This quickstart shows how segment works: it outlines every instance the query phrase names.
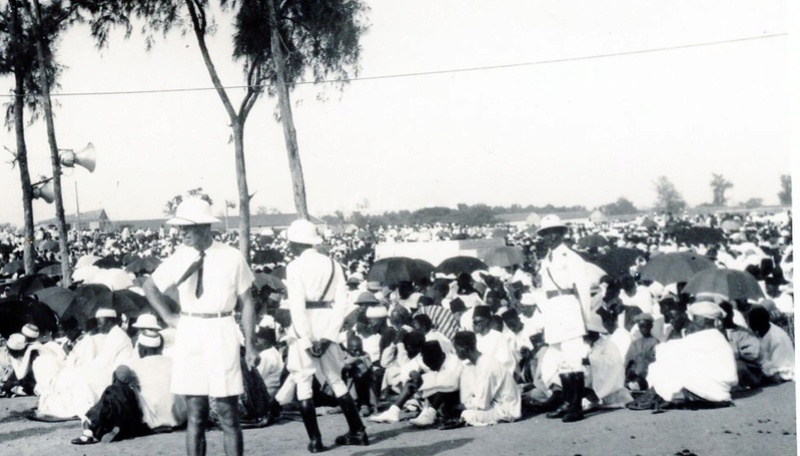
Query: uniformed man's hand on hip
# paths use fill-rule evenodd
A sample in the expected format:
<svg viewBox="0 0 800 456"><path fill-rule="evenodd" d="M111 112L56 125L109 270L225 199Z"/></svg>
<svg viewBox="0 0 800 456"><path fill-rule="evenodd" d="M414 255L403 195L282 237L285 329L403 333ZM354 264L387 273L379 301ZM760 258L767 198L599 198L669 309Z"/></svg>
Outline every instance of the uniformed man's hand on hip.
<svg viewBox="0 0 800 456"><path fill-rule="evenodd" d="M327 339L322 339L318 342L319 344L319 356L322 356L326 351L330 345L331 345L332 341Z"/></svg>
<svg viewBox="0 0 800 456"><path fill-rule="evenodd" d="M245 358L246 363L249 369L255 369L258 365L260 361L260 357L258 353L255 348L250 347L246 349Z"/></svg>

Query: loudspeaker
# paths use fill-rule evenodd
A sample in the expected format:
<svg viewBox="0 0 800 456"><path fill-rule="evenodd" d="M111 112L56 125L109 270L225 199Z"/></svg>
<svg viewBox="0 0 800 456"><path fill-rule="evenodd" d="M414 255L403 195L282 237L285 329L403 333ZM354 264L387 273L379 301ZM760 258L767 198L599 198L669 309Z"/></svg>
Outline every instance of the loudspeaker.
<svg viewBox="0 0 800 456"><path fill-rule="evenodd" d="M52 181L48 181L48 182L40 186L33 188L33 198L40 198L49 204L53 203L55 198L54 185Z"/></svg>
<svg viewBox="0 0 800 456"><path fill-rule="evenodd" d="M77 152L69 150L64 151L61 155L61 164L66 167L73 167L76 165L83 167L90 172L94 171L96 163L96 152L92 143L89 143L85 148Z"/></svg>

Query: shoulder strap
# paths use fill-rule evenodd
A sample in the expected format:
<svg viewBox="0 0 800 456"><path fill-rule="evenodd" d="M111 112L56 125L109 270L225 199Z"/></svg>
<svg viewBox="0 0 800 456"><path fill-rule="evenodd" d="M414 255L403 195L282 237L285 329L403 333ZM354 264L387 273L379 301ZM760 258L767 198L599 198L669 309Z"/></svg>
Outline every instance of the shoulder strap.
<svg viewBox="0 0 800 456"><path fill-rule="evenodd" d="M331 274L325 288L320 297L320 301L323 301L328 292L329 289L331 285L335 275L335 265L334 261L330 258L331 264Z"/></svg>

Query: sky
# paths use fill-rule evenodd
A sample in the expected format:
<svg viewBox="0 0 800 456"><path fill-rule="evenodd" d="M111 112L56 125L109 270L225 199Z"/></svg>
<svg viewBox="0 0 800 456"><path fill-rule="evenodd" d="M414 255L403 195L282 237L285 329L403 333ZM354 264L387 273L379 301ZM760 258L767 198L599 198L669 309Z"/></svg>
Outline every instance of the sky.
<svg viewBox="0 0 800 456"><path fill-rule="evenodd" d="M798 77L796 36L788 33L788 18L796 17L794 4L775 0L496 0L370 1L366 18L370 28L363 37L359 77L339 91L333 85L299 85L291 95L311 214L349 213L368 200L369 212L466 204L601 206L625 196L638 207L651 207L656 198L654 181L666 175L691 206L711 201L711 174L721 174L734 185L726 194L733 204L762 197L764 204L777 204L781 174L790 174L796 145L796 92L788 83ZM214 213L222 213L224 200L237 200L235 167L229 122L217 94L211 90L117 94L105 93L212 87L193 36L174 32L159 40L149 53L136 32L127 40L117 32L106 49L96 50L86 28L78 26L64 35L56 57L67 67L52 100L57 103L55 126L59 148L79 150L91 141L97 150L97 170L66 169L62 181L66 213L104 208L112 220L161 217L165 201L194 187L203 187L215 202ZM282 129L275 119L277 99L264 98L258 101L245 126L245 153L252 212L260 207L294 212L290 177ZM0 149L0 222L23 223L19 171L10 165L11 153ZM219 16L210 49L225 86L243 85L242 66L230 58L230 17ZM26 133L33 180L52 175L44 121L30 126ZM54 217L55 207L38 200L33 204L36 220ZM0 146L14 150L13 131L0 131ZM1 78L0 93L12 93L13 79ZM229 89L236 106L244 90ZM417 74L376 79L370 77Z"/></svg>

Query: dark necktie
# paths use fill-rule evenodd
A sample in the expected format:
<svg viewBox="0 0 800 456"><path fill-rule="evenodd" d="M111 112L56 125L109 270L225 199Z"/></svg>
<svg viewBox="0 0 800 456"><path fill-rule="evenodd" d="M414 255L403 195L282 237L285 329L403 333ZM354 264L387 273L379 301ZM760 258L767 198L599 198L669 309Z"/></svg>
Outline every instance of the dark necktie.
<svg viewBox="0 0 800 456"><path fill-rule="evenodd" d="M199 265L197 271L197 278L195 294L197 298L201 297L203 293L203 271L205 252L200 250L200 257L198 261Z"/></svg>
<svg viewBox="0 0 800 456"><path fill-rule="evenodd" d="M203 275L203 265L204 261L205 253L204 251L200 251L200 257L190 265L181 277L175 284L174 287L178 287L179 286L196 272L197 272L197 279L195 293L196 297L200 297L203 293L202 277Z"/></svg>

